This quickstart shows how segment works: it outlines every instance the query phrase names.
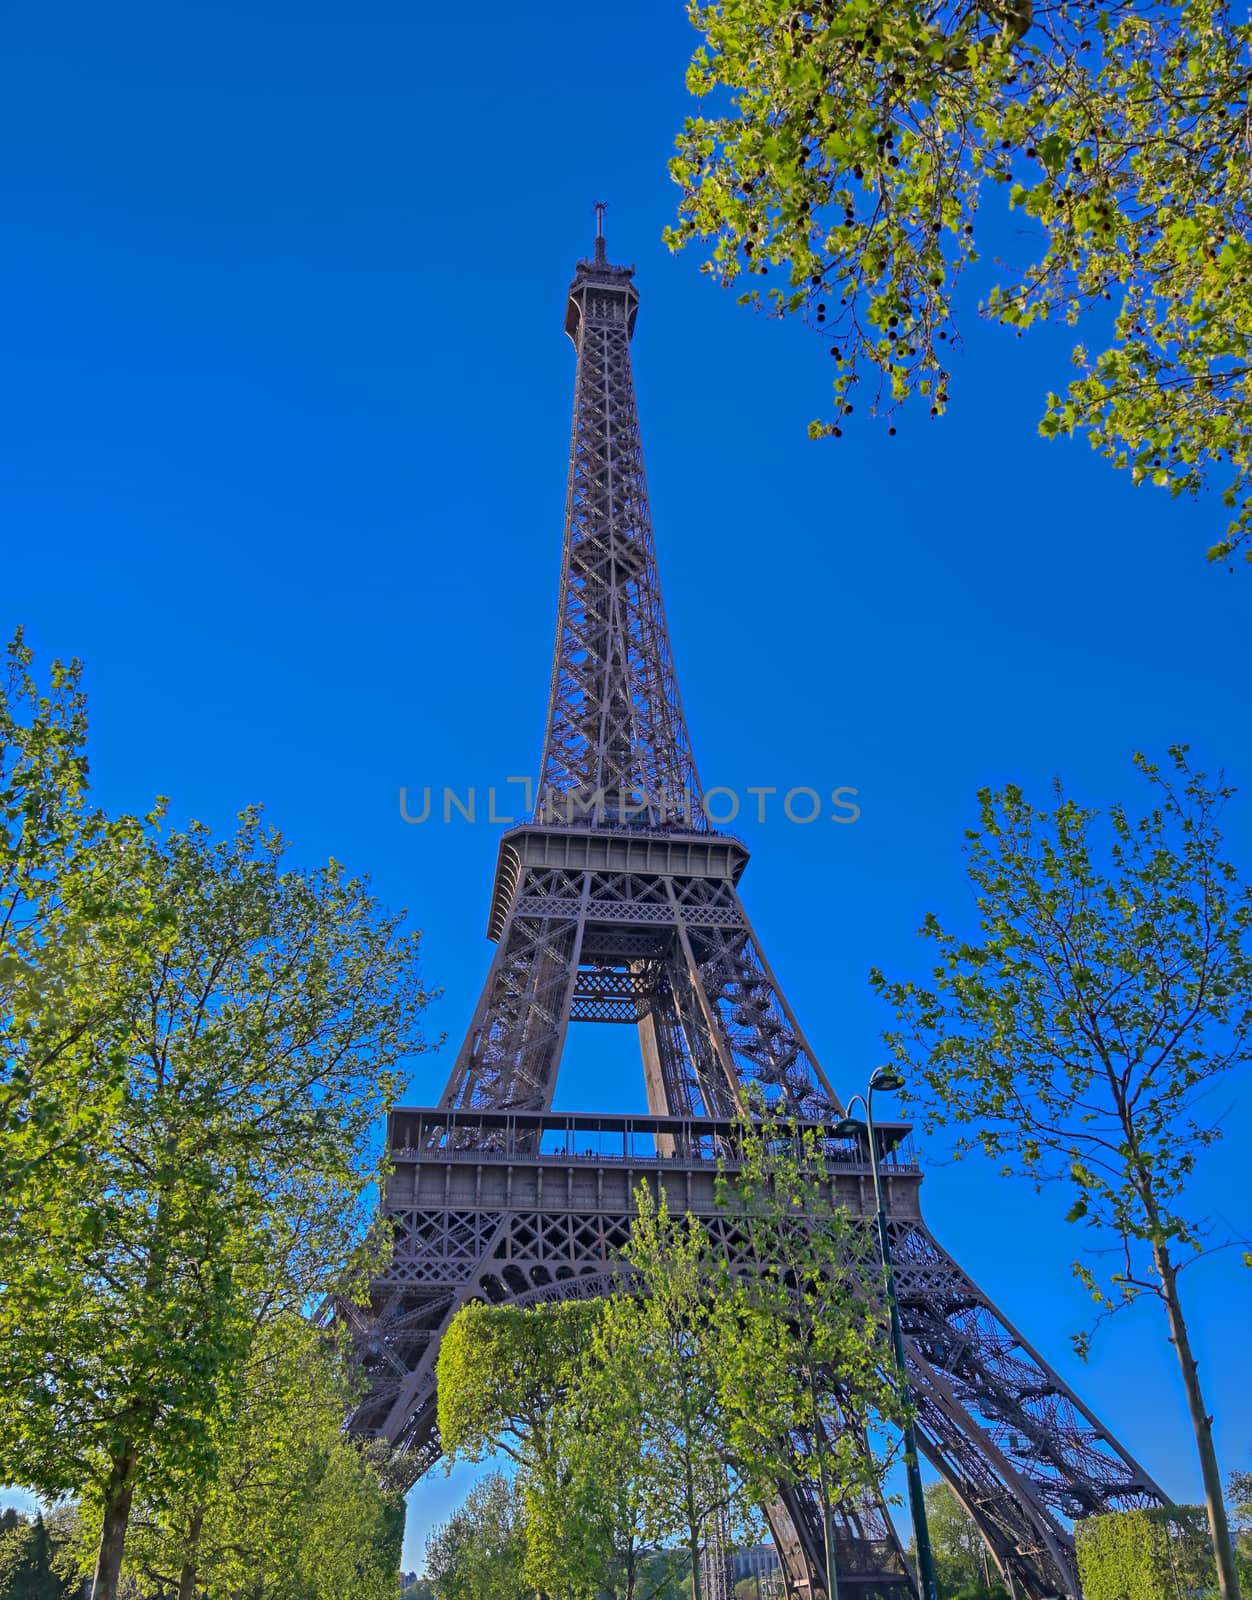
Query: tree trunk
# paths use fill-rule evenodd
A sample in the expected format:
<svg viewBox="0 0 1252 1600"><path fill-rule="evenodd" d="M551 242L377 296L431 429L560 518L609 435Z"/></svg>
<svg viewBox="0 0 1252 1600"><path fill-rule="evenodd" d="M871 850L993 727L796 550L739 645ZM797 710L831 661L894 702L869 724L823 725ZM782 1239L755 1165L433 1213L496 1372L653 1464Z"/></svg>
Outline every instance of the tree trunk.
<svg viewBox="0 0 1252 1600"><path fill-rule="evenodd" d="M101 1536L92 1588L92 1600L117 1600L121 1562L133 1495L136 1455L133 1441L124 1442L114 1460L104 1496Z"/></svg>
<svg viewBox="0 0 1252 1600"><path fill-rule="evenodd" d="M818 1463L818 1480L822 1511L822 1541L825 1564L824 1579L827 1600L838 1600L835 1552L833 1547L832 1516L830 1501L830 1492L825 1466L824 1447L819 1443L817 1447ZM814 1437L820 1432L820 1420Z"/></svg>
<svg viewBox="0 0 1252 1600"><path fill-rule="evenodd" d="M813 1420L813 1434L818 1470L819 1492L822 1510L822 1535L825 1564L824 1576L827 1600L838 1600L838 1579L832 1527L831 1486L828 1478L826 1440L822 1413L811 1361L806 1367L806 1383L808 1387Z"/></svg>
<svg viewBox="0 0 1252 1600"><path fill-rule="evenodd" d="M684 1437L688 1442L688 1451L683 1460L685 1510L691 1563L692 1589L692 1600L703 1600L704 1593L699 1566L699 1544L701 1524L699 1516L693 1463L690 1453L690 1441L692 1437L691 1419L686 1404L688 1390L684 1389L682 1394L683 1402Z"/></svg>
<svg viewBox="0 0 1252 1600"><path fill-rule="evenodd" d="M1154 1260L1161 1283L1171 1336L1181 1367L1189 1411L1200 1461L1206 1509L1214 1548L1219 1589L1223 1600L1240 1600L1241 1590L1232 1548L1219 1471L1212 1435L1212 1419L1205 1411L1198 1375L1197 1363L1193 1355L1177 1289L1177 1272L1165 1242L1153 1244Z"/></svg>
<svg viewBox="0 0 1252 1600"><path fill-rule="evenodd" d="M202 1530L205 1514L205 1506L199 1505L192 1516L188 1531L187 1553L180 1573L177 1600L194 1600L198 1571L198 1545Z"/></svg>

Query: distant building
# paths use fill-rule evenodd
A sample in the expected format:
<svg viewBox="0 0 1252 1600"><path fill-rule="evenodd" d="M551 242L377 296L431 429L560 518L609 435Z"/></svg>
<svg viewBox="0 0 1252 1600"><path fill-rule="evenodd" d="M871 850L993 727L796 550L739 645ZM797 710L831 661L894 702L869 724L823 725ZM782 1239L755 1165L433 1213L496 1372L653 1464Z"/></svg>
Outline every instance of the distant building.
<svg viewBox="0 0 1252 1600"><path fill-rule="evenodd" d="M733 1578L736 1583L746 1578L758 1578L768 1576L779 1570L780 1563L776 1548L773 1544L762 1544L757 1546L735 1551L732 1558Z"/></svg>

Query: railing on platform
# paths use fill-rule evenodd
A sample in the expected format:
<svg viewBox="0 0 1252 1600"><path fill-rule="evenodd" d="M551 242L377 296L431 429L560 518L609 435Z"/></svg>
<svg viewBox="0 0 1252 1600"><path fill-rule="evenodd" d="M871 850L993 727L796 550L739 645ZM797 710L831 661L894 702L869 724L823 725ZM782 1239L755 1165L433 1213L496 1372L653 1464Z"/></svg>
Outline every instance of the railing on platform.
<svg viewBox="0 0 1252 1600"><path fill-rule="evenodd" d="M625 1114L459 1110L421 1107L395 1109L389 1118L388 1143L393 1160L546 1162L711 1167L737 1167L741 1152L742 1124L723 1119ZM792 1126L817 1137L829 1169L869 1168L864 1135L837 1136L833 1124L804 1122ZM914 1172L918 1167L910 1123L883 1123L875 1127L879 1160L885 1172Z"/></svg>

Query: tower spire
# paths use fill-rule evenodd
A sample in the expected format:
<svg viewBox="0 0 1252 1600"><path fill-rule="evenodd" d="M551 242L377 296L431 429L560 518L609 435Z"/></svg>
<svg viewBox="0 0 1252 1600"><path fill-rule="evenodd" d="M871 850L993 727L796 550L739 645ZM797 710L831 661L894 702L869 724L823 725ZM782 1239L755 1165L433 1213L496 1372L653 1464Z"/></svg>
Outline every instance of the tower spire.
<svg viewBox="0 0 1252 1600"><path fill-rule="evenodd" d="M607 262L604 232L604 216L606 209L606 203L598 200L594 205L596 220L595 261L597 266L603 266Z"/></svg>
<svg viewBox="0 0 1252 1600"><path fill-rule="evenodd" d="M596 202L595 259L579 261L568 295L565 326L577 352L574 409L568 477L558 624L536 821L707 830L699 782L681 707L658 578L630 354L639 301L632 267L612 265L606 257L603 202Z"/></svg>

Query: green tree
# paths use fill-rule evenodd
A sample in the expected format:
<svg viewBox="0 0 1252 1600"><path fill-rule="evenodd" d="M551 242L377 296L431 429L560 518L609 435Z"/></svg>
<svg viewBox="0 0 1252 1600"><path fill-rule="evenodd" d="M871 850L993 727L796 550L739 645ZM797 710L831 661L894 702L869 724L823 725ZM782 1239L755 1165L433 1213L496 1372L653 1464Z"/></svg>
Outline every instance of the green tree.
<svg viewBox="0 0 1252 1600"><path fill-rule="evenodd" d="M515 1486L526 1505L526 1576L534 1587L554 1591L598 1586L610 1576L601 1531L600 1484L594 1485L589 1456L592 1438L602 1438L599 1420L592 1415L578 1376L591 1351L595 1324L602 1312L598 1304L575 1301L534 1307L466 1305L452 1321L441 1342L437 1371L440 1437L449 1460L481 1461L499 1451L515 1462L519 1470ZM587 1499L597 1500L594 1512Z"/></svg>
<svg viewBox="0 0 1252 1600"><path fill-rule="evenodd" d="M417 945L335 861L315 873L288 868L283 840L246 812L234 837L216 843L202 825L166 832L159 817L111 823L85 808L84 713L74 670L56 672L51 696L34 694L21 641L13 649L0 740L6 918L0 964L7 1049L0 1087L0 1345L6 1349L6 1388L0 1404L0 1456L44 1496L78 1495L101 1510L95 1600L114 1600L132 1498L187 1497L214 1479L218 1436L251 1345L261 1284L276 1298L313 1299L338 1282L365 1226L363 1192L378 1166L372 1135L397 1086L396 1063L420 1047L415 1022L426 1001L416 970Z"/></svg>
<svg viewBox="0 0 1252 1600"><path fill-rule="evenodd" d="M1252 1472L1236 1470L1229 1477L1226 1497L1230 1512L1231 1525L1235 1533L1237 1561L1241 1582L1245 1587L1252 1583Z"/></svg>
<svg viewBox="0 0 1252 1600"><path fill-rule="evenodd" d="M927 1485L924 1491L928 1523L940 1595L951 1600L959 1600L960 1595L984 1597L988 1600L1007 1600L1007 1593L997 1579L984 1542L974 1522L948 1484L937 1481Z"/></svg>
<svg viewBox="0 0 1252 1600"><path fill-rule="evenodd" d="M301 1600L340 1600L347 1595L367 1600L393 1600L397 1592L405 1518L403 1498L398 1485L389 1481L390 1457L385 1445L366 1450L341 1436L324 1446L325 1461L311 1503L295 1569L294 1595ZM274 1589L257 1586L251 1590L255 1600L270 1600Z"/></svg>
<svg viewBox="0 0 1252 1600"><path fill-rule="evenodd" d="M554 1449L563 1466L558 1493L533 1480L526 1483L527 1575L543 1593L595 1596L610 1592L620 1600L648 1600L664 1579L649 1585L644 1575L651 1546L639 1467L644 1445L638 1397L612 1387L589 1353L552 1412Z"/></svg>
<svg viewBox="0 0 1252 1600"><path fill-rule="evenodd" d="M499 1451L517 1464L515 1485L525 1504L526 1580L545 1593L593 1595L609 1591L626 1600L651 1600L673 1589L673 1552L655 1552L653 1540L675 1530L658 1522L655 1501L646 1491L650 1439L637 1362L641 1352L618 1342L622 1331L605 1302L573 1301L530 1308L470 1306L457 1313L442 1342L438 1370L441 1439L450 1459L481 1460Z"/></svg>
<svg viewBox="0 0 1252 1600"><path fill-rule="evenodd" d="M526 1553L523 1496L503 1474L493 1472L470 1492L461 1508L431 1533L426 1552L427 1572L438 1600L528 1600L529 1593L523 1574Z"/></svg>
<svg viewBox="0 0 1252 1600"><path fill-rule="evenodd" d="M19 630L8 646L0 686L0 1284L0 1344L16 1357L7 1335L20 1332L40 1301L72 1304L77 1290L75 1255L87 1223L68 1199L92 1183L91 1140L113 1117L124 1092L125 1008L151 966L143 924L155 910L131 868L142 834L133 818L112 823L89 804L85 747L87 723L80 664L53 662L45 685L34 678L32 653ZM10 1478L24 1453L4 1425L20 1366L6 1367L5 1395L0 1398L0 1457ZM40 1485L55 1495L65 1486L57 1482Z"/></svg>
<svg viewBox="0 0 1252 1600"><path fill-rule="evenodd" d="M558 1469L550 1415L592 1346L593 1330L601 1308L594 1302L573 1301L530 1308L469 1304L459 1311L442 1338L437 1369L439 1436L449 1459L478 1462L498 1450L508 1455L518 1466L540 1478Z"/></svg>
<svg viewBox="0 0 1252 1600"><path fill-rule="evenodd" d="M639 1585L640 1600L680 1600L681 1595L691 1593L685 1552L662 1547L642 1558Z"/></svg>
<svg viewBox="0 0 1252 1600"><path fill-rule="evenodd" d="M117 897L116 854L139 832L133 818L114 825L88 803L86 750L87 715L80 662L52 662L46 686L33 675L33 654L19 629L6 647L0 686L0 1017L4 1070L0 1083L0 1191L38 1183L42 1166L70 1152L80 1118L100 1114L97 1098L82 1105L60 1085L80 1062L79 1044L90 1029L100 1033L125 996L130 966L142 960L143 942L134 936L130 920L135 908ZM18 1246L3 1232L5 1272L20 1266ZM45 1131L34 1112L53 1125Z"/></svg>
<svg viewBox="0 0 1252 1600"><path fill-rule="evenodd" d="M658 1500L650 1485L655 1462L654 1416L647 1405L648 1381L639 1374L638 1350L621 1345L621 1337L629 1336L633 1320L606 1307L594 1327L594 1349L581 1365L558 1414L564 1454L570 1464L577 1509L588 1529L582 1541L589 1557L583 1575L593 1580L591 1593L611 1592L621 1600L653 1600L673 1592L683 1564L681 1552L658 1550L657 1544L679 1530L658 1517ZM553 1547L561 1537L561 1522L534 1516L531 1536L542 1535Z"/></svg>
<svg viewBox="0 0 1252 1600"><path fill-rule="evenodd" d="M1241 1534L1252 1533L1252 1471L1236 1470L1230 1474L1227 1487L1227 1499L1232 1509L1232 1526Z"/></svg>
<svg viewBox="0 0 1252 1600"><path fill-rule="evenodd" d="M1213 1552L1202 1507L1174 1506L1121 1512L1083 1519L1074 1528L1078 1562L1085 1600L1120 1600L1131 1595L1136 1600L1177 1600L1178 1595L1211 1593L1214 1569Z"/></svg>
<svg viewBox="0 0 1252 1600"><path fill-rule="evenodd" d="M1199 1119L1198 1102L1227 1072L1248 1060L1252 1004L1252 896L1223 857L1218 815L1231 790L1189 770L1184 749L1174 749L1171 777L1137 756L1154 794L1153 809L1136 821L1119 805L1108 811L1106 844L1099 839L1095 814L1057 793L1053 811L1033 809L1016 787L982 793L980 827L968 833L967 862L979 913L980 935L968 941L944 931L932 915L921 930L939 951L931 988L871 978L895 1008L901 1029L888 1036L896 1058L916 1069L928 1126L955 1126L959 1153L978 1146L1008 1173L1066 1186L1074 1199L1067 1217L1116 1249L1116 1265L1103 1281L1086 1262L1074 1267L1105 1315L1147 1293L1161 1302L1178 1358L1198 1452L1223 1597L1239 1595L1212 1435L1179 1288L1180 1271L1204 1252L1204 1227L1188 1206L1188 1182L1199 1153L1220 1136L1216 1124Z"/></svg>
<svg viewBox="0 0 1252 1600"><path fill-rule="evenodd" d="M217 1429L213 1482L196 1484L195 1493L147 1498L140 1489L133 1502L122 1575L142 1594L190 1600L201 1592L266 1600L336 1600L350 1591L356 1600L392 1600L398 1575L403 1515L402 1496L388 1486L386 1458L379 1460L343 1435L343 1423L356 1393L341 1342L291 1312L260 1324L236 1387L231 1408ZM87 1535L98 1534L99 1507Z"/></svg>
<svg viewBox="0 0 1252 1600"><path fill-rule="evenodd" d="M834 1585L835 1546L833 1516L838 1505L878 1491L890 1463L889 1451L872 1449L866 1423L903 1420L883 1314L882 1272L874 1233L849 1215L829 1177L822 1141L813 1130L765 1112L739 1126L739 1160L719 1175L718 1199L747 1245L743 1253L759 1270L743 1275L724 1240L715 1248L719 1295L738 1312L743 1330L757 1329L757 1339L740 1345L724 1381L740 1386L730 1405L731 1448L738 1461L747 1463L762 1499L771 1499L773 1486L801 1474L814 1483L825 1512L829 1587ZM811 1442L809 1452L797 1456L790 1441L798 1434ZM763 1377L775 1403L760 1404Z"/></svg>
<svg viewBox="0 0 1252 1600"><path fill-rule="evenodd" d="M754 1476L753 1442L776 1432L779 1420L794 1398L794 1376L782 1363L774 1361L762 1319L751 1320L744 1308L718 1292L718 1279L706 1231L693 1217L671 1218L663 1190L657 1203L641 1185L626 1258L639 1292L612 1297L597 1330L598 1379L608 1390L636 1397L641 1445L638 1485L644 1525L652 1540L680 1537L689 1555L694 1600L704 1600L699 1557L712 1519L723 1519L733 1535L755 1531L759 1484ZM755 1372L752 1421L743 1413L744 1371Z"/></svg>
<svg viewBox="0 0 1252 1600"><path fill-rule="evenodd" d="M689 14L702 39L688 75L688 88L714 108L687 121L670 171L684 191L670 245L711 244L703 268L749 303L806 319L826 338L835 361L834 416L809 431L836 434L868 378L871 408L889 409L915 392L936 416L949 404L956 283L989 247L979 207L989 199L1028 218L1037 258L989 294L982 313L1019 333L1046 318L1090 325L1095 348L1075 347L1076 377L1047 401L1044 434L1083 432L1114 465L1179 494L1218 478L1234 520L1209 555L1220 559L1245 543L1252 518L1252 174L1244 142L1250 90L1249 26L1219 0L1035 4L1026 0L984 5L826 0L800 7L791 0L690 0Z"/></svg>
<svg viewBox="0 0 1252 1600"><path fill-rule="evenodd" d="M0 1533L0 1595L5 1600L69 1600L82 1584L74 1563L65 1557L66 1528L59 1524L56 1512L48 1523L40 1512L31 1521L16 1514Z"/></svg>

